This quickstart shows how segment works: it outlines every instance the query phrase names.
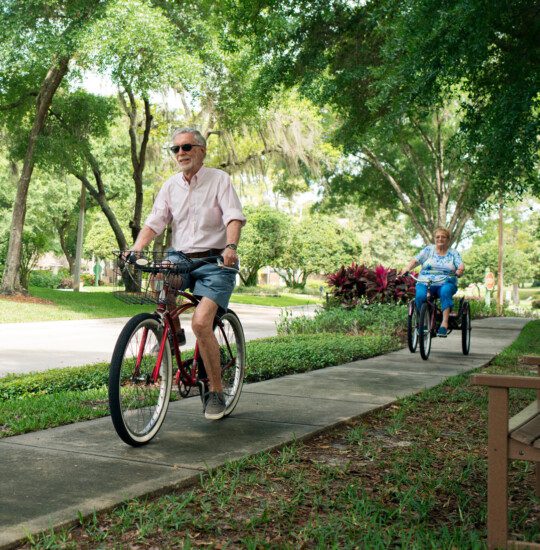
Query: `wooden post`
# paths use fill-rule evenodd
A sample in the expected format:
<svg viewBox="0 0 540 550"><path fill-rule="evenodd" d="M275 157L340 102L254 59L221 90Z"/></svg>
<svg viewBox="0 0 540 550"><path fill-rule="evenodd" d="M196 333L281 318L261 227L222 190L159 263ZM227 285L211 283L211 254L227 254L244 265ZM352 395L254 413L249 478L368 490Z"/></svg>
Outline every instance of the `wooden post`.
<svg viewBox="0 0 540 550"><path fill-rule="evenodd" d="M500 387L489 387L488 421L488 508L487 512L488 538L488 549L506 548L508 539L508 394L508 388Z"/></svg>

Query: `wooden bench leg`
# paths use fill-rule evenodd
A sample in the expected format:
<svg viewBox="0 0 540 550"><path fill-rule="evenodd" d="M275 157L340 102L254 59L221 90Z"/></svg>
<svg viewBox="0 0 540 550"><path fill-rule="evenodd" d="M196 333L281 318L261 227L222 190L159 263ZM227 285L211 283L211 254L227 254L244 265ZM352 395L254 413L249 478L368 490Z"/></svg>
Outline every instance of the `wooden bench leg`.
<svg viewBox="0 0 540 550"><path fill-rule="evenodd" d="M535 465L535 493L537 497L540 497L540 463L537 462Z"/></svg>
<svg viewBox="0 0 540 550"><path fill-rule="evenodd" d="M488 514L487 522L488 530L488 548L493 550L507 547L508 535L508 388L490 387L489 392L488 421Z"/></svg>

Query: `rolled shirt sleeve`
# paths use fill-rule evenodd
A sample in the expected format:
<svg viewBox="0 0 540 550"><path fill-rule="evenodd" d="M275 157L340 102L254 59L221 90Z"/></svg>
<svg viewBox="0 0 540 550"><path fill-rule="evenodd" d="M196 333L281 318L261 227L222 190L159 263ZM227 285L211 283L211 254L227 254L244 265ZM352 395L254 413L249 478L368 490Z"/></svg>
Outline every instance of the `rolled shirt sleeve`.
<svg viewBox="0 0 540 550"><path fill-rule="evenodd" d="M241 204L237 194L233 186L230 178L228 174L224 173L222 187L218 196L218 203L222 211L223 224L227 226L230 221L237 220L241 222L243 227L246 224L246 219L243 213Z"/></svg>

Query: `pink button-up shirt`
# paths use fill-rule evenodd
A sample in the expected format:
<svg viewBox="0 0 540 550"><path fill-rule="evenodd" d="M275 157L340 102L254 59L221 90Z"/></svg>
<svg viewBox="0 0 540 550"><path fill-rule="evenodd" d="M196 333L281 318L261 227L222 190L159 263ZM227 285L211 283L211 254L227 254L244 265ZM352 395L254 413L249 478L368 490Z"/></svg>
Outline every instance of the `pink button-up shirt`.
<svg viewBox="0 0 540 550"><path fill-rule="evenodd" d="M229 175L221 170L202 166L188 184L182 173L176 174L166 181L157 196L152 211L144 223L158 234L163 232L168 223L172 222L172 247L185 253L205 251L213 248L224 249L226 244L226 225L233 220L240 220L243 226L246 222L239 199L232 185Z"/></svg>

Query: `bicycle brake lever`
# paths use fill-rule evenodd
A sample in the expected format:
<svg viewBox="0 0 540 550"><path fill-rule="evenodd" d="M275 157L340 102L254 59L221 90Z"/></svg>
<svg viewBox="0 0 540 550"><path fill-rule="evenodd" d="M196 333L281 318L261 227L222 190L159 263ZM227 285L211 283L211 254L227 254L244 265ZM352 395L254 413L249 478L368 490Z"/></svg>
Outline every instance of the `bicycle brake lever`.
<svg viewBox="0 0 540 550"><path fill-rule="evenodd" d="M238 273L238 270L234 267L230 266L226 266L223 262L223 260L218 258L216 261L216 265L221 268L231 270L237 273Z"/></svg>

